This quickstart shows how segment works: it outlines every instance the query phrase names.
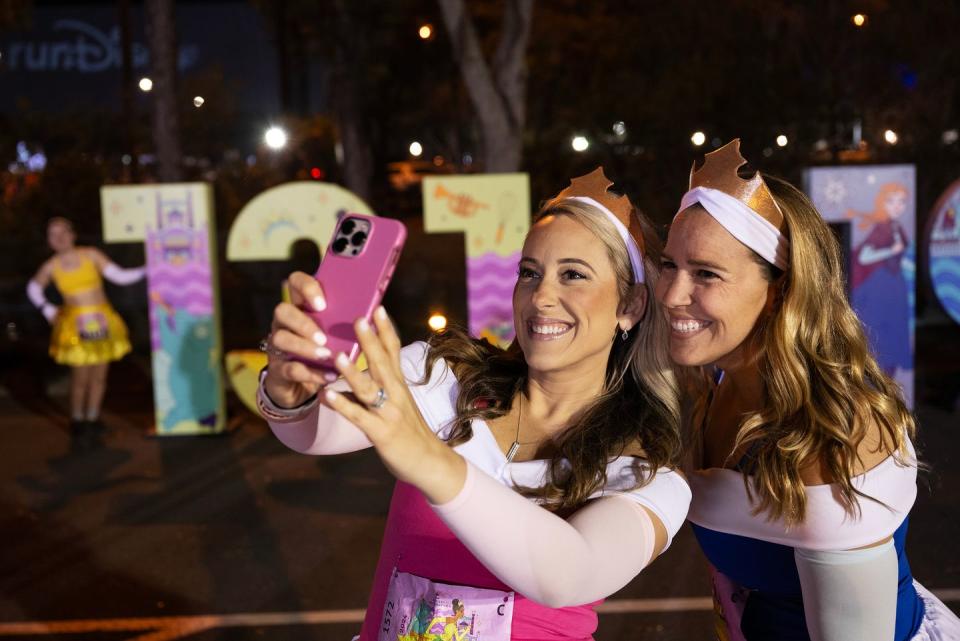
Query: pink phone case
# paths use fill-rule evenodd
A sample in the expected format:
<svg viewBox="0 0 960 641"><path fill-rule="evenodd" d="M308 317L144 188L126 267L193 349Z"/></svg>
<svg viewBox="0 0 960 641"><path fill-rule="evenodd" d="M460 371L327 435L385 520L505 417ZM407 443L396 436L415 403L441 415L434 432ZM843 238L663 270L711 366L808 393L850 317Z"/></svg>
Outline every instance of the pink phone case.
<svg viewBox="0 0 960 641"><path fill-rule="evenodd" d="M334 371L333 359L340 353L345 353L353 363L359 357L360 349L352 324L361 316L372 322L372 313L380 303L392 276L407 235L405 226L397 220L350 213L340 218L315 277L321 283L328 307L320 312L305 310L327 336L327 346L333 355L328 360L305 361L313 367ZM350 219L368 221L370 225L366 242L356 256L339 255L334 251L333 242L340 227Z"/></svg>

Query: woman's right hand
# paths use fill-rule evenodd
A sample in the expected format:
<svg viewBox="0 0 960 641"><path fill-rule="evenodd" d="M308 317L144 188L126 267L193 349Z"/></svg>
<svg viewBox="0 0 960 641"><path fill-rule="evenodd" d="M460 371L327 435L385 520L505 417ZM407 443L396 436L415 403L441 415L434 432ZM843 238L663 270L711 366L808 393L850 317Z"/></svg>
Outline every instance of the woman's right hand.
<svg viewBox="0 0 960 641"><path fill-rule="evenodd" d="M331 357L330 350L325 346L327 338L312 319L300 308L306 308L321 311L326 308L326 301L320 284L311 276L302 272L293 272L287 281L291 303L283 302L277 305L274 312L268 344L268 366L263 385L268 396L277 406L290 408L298 406L316 394L324 386L337 378L336 374L321 371L298 361L290 360L291 355L311 360L324 359Z"/></svg>

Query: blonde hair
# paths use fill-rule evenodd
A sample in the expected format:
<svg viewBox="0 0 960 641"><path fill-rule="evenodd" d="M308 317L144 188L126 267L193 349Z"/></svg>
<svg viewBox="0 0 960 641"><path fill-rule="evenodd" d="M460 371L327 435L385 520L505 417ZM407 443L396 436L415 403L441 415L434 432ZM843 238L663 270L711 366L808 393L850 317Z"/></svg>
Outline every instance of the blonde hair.
<svg viewBox="0 0 960 641"><path fill-rule="evenodd" d="M733 451L747 451L745 477L748 491L756 504L756 513L766 512L770 519L781 519L792 525L803 521L806 511L806 496L800 473L803 467L816 463L825 469L839 491L838 500L852 517L859 512L858 498L868 498L853 486L852 479L863 466L857 450L871 426L880 427L880 448L904 460L908 437L914 437L915 423L904 402L898 386L882 370L869 350L862 324L847 301L839 243L808 197L785 181L767 176L763 177L784 214L790 241L790 266L784 273L757 256L765 275L777 289L777 301L771 314L761 317L750 339L757 346L756 359L767 397L763 407L743 418ZM706 398L706 387L700 386L700 399Z"/></svg>
<svg viewBox="0 0 960 641"><path fill-rule="evenodd" d="M653 292L659 272L660 242L647 220L636 212L644 232L646 283L635 285L625 243L604 214L589 204L567 199L548 202L536 216L537 222L547 216L567 216L582 224L603 242L614 268L621 305L635 293L634 287L645 287L648 304L642 319L629 331L627 340L615 337L608 362L603 393L565 430L554 438L556 452L550 462L546 482L541 488L521 488L523 494L540 499L549 510L562 511L578 508L607 483L606 464L636 444L644 449L644 459L633 466L639 486L649 482L660 467L677 467L683 449L679 431L680 412L677 386L668 351L668 327L666 317L653 308L657 304ZM471 439L473 418L490 420L507 414L527 375L526 363L516 341L506 351L470 337L458 329L434 335L427 358L427 377L437 359L443 358L454 371L460 386L457 402L457 417L447 441L452 446Z"/></svg>
<svg viewBox="0 0 960 641"><path fill-rule="evenodd" d="M61 225L67 228L68 231L75 234L75 230L72 222L68 219L64 217L60 216L55 216L50 218L47 222L47 229L55 225Z"/></svg>

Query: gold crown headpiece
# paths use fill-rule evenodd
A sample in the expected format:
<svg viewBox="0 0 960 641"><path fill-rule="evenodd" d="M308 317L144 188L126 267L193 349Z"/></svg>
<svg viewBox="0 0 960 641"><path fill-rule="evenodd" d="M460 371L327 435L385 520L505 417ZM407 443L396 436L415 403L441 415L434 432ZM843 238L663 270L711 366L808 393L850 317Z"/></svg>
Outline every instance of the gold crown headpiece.
<svg viewBox="0 0 960 641"><path fill-rule="evenodd" d="M705 155L703 162L698 170L696 160L691 169L689 181L689 190L699 187L708 187L725 193L742 202L782 232L784 228L784 216L758 171L749 179L742 179L736 171L748 162L740 153L740 139L737 138L716 150Z"/></svg>
<svg viewBox="0 0 960 641"><path fill-rule="evenodd" d="M614 183L604 175L603 167L597 167L594 171L571 180L570 185L551 199L550 205L562 199L572 199L584 201L600 209L612 222L625 243L636 282L640 283L644 282L643 256L645 245L642 229L634 207L627 196L612 193L608 190Z"/></svg>

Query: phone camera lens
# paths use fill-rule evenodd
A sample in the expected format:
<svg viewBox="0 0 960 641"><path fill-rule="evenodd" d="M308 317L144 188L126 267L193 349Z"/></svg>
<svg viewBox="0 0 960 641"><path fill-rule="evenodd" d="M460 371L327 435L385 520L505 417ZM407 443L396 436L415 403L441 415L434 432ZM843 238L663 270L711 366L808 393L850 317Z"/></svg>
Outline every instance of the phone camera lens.
<svg viewBox="0 0 960 641"><path fill-rule="evenodd" d="M340 230L345 235L349 235L355 230L356 224L354 220L348 219L342 223Z"/></svg>
<svg viewBox="0 0 960 641"><path fill-rule="evenodd" d="M367 233L360 231L353 235L351 239L351 243L356 246L359 246L363 244L367 237Z"/></svg>
<svg viewBox="0 0 960 641"><path fill-rule="evenodd" d="M348 242L346 238L341 237L335 240L333 244L333 248L336 253L343 253L346 248L347 248Z"/></svg>

